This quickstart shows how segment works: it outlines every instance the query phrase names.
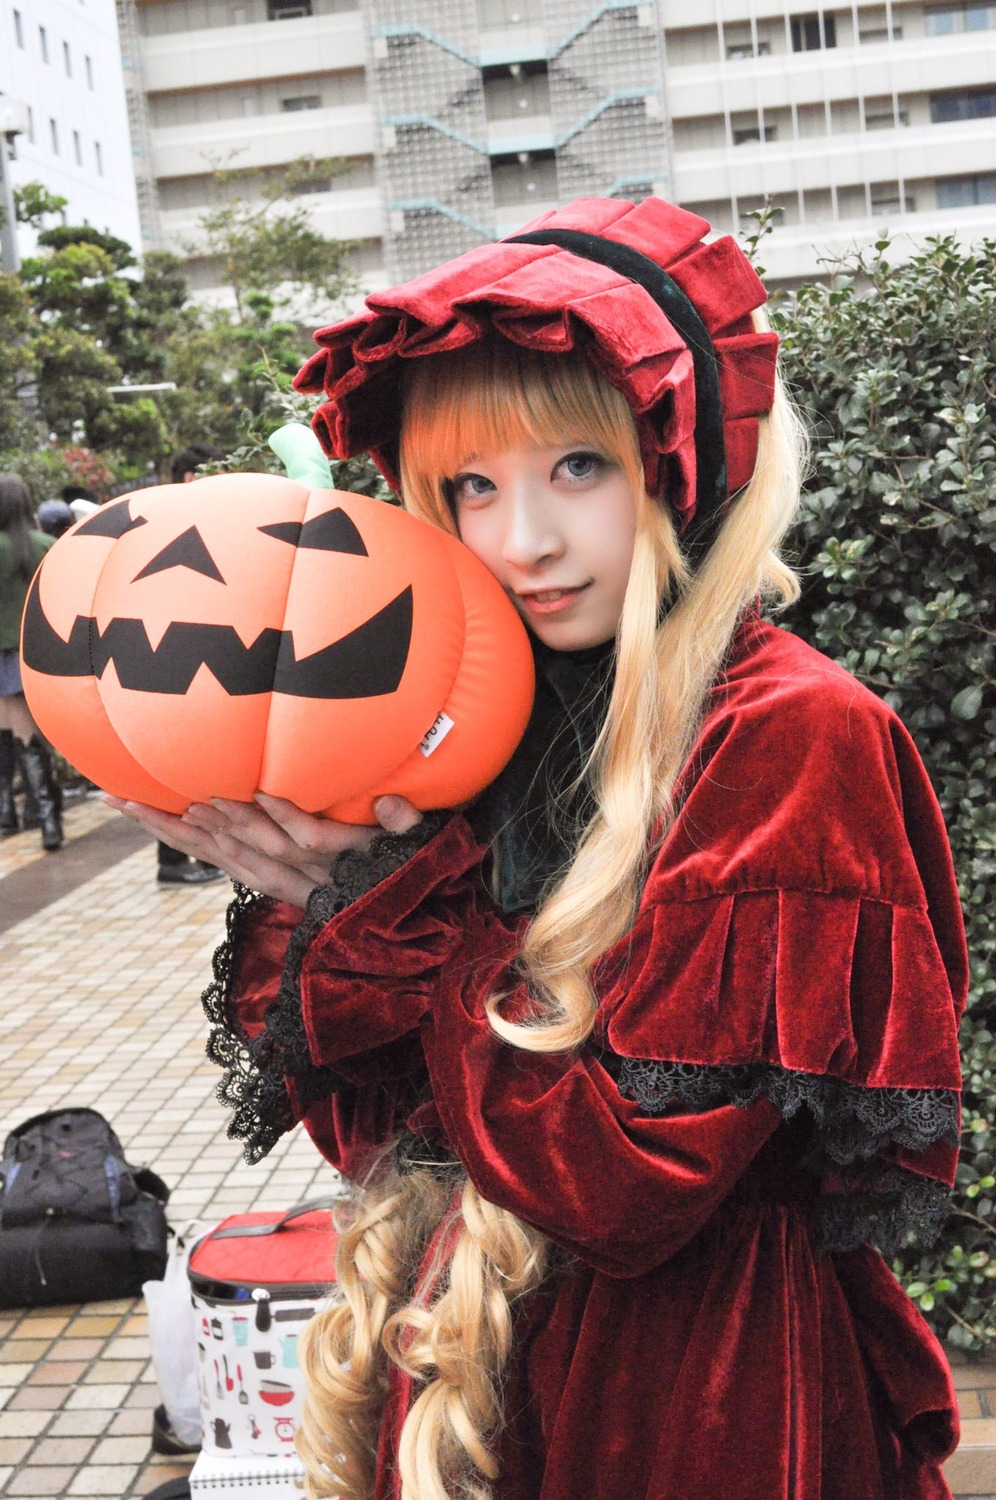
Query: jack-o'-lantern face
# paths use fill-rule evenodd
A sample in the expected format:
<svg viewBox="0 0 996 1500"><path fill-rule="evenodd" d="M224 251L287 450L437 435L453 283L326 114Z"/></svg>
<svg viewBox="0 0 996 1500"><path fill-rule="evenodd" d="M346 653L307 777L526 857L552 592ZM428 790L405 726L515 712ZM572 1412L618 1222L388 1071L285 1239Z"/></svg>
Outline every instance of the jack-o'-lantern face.
<svg viewBox="0 0 996 1500"><path fill-rule="evenodd" d="M50 551L28 594L22 644L26 692L40 726L74 765L107 789L176 810L214 795L247 800L260 788L314 811L357 796L392 770L427 732L453 689L465 643L464 598L448 552L450 539L402 512L361 496L314 490L274 476L225 474L186 485L146 490L112 503L82 522Z"/></svg>

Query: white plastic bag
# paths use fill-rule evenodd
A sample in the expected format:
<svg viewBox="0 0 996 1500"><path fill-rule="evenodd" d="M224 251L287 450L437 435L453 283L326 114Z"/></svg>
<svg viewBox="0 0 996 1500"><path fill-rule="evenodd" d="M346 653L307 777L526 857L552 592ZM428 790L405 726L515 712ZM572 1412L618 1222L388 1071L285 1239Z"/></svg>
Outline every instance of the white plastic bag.
<svg viewBox="0 0 996 1500"><path fill-rule="evenodd" d="M187 1270L189 1255L197 1239L207 1226L191 1221L174 1238L171 1244L163 1280L143 1282L142 1290L148 1311L149 1339L156 1378L171 1428L182 1443L193 1446L202 1440L202 1425L198 1381L197 1338L195 1314L192 1305Z"/></svg>

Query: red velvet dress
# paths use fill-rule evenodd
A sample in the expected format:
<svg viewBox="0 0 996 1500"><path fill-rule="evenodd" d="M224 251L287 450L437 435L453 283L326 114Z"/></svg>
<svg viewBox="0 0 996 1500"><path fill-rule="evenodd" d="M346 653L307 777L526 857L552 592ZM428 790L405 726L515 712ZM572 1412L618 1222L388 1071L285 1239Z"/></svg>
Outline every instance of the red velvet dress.
<svg viewBox="0 0 996 1500"><path fill-rule="evenodd" d="M459 816L401 868L317 929L275 997L296 910L263 901L241 923L232 970L222 974L223 1037L214 1054L230 1067L224 1098L240 1099L239 1069L278 1064L292 1105L327 1158L351 1176L410 1119L455 1152L483 1196L539 1227L566 1252L557 1271L517 1308L517 1338L508 1373L496 1500L927 1500L949 1495L940 1468L959 1431L953 1391L942 1350L871 1244L889 1247L941 1215L957 1152L958 1021L967 977L957 896L940 813L911 740L889 709L845 673L787 633L751 618L741 631L684 780L680 813L652 866L633 931L599 962L597 1030L576 1056L535 1055L497 1040L483 1012L494 985L511 986L518 931L491 902L479 877L480 848ZM397 1496L393 1451L411 1392L395 1370L383 1424L376 1500ZM267 1037L297 1004L297 1051Z"/></svg>

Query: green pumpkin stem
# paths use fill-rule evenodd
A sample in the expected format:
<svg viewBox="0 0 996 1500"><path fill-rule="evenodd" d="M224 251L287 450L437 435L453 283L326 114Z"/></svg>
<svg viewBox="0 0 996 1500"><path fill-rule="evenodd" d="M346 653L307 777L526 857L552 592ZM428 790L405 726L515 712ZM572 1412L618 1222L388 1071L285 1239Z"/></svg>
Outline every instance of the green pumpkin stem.
<svg viewBox="0 0 996 1500"><path fill-rule="evenodd" d="M289 478L312 489L327 489L333 487L329 462L314 432L304 424L292 422L278 428L269 437L268 444L280 459Z"/></svg>

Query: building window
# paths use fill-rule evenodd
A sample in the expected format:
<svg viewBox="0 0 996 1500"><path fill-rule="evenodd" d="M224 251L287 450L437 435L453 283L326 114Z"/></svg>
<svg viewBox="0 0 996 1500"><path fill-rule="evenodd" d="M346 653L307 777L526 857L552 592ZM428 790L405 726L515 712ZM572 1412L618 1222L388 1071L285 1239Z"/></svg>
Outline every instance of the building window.
<svg viewBox="0 0 996 1500"><path fill-rule="evenodd" d="M979 175L940 179L936 182L936 194L938 209L952 209L982 205L996 204L996 173L984 173Z"/></svg>
<svg viewBox="0 0 996 1500"><path fill-rule="evenodd" d="M85 69L87 86L90 91L94 91L94 73L91 55L85 55Z"/></svg>
<svg viewBox="0 0 996 1500"><path fill-rule="evenodd" d="M47 33L45 26L39 26L39 43L42 60L46 65L49 61Z"/></svg>
<svg viewBox="0 0 996 1500"><path fill-rule="evenodd" d="M310 175L294 179L290 184L290 191L297 195L305 195L323 193L331 191L332 183L331 176Z"/></svg>
<svg viewBox="0 0 996 1500"><path fill-rule="evenodd" d="M902 25L894 24L890 32L888 26L871 27L859 30L859 41L863 44L871 44L887 42L891 40L901 40L903 35Z"/></svg>
<svg viewBox="0 0 996 1500"><path fill-rule="evenodd" d="M308 17L312 16L312 5L311 0L267 0L267 15L269 20L290 19Z"/></svg>
<svg viewBox="0 0 996 1500"><path fill-rule="evenodd" d="M911 213L915 211L915 199L908 193L900 194L898 182L870 184L870 207L873 215L893 215L901 213Z"/></svg>
<svg viewBox="0 0 996 1500"><path fill-rule="evenodd" d="M30 105L27 108L27 114L28 126L27 133L29 141L33 144L35 141L35 135L33 109Z"/></svg>
<svg viewBox="0 0 996 1500"><path fill-rule="evenodd" d="M931 123L943 123L972 120L996 116L996 87L973 91L930 94Z"/></svg>
<svg viewBox="0 0 996 1500"><path fill-rule="evenodd" d="M17 48L24 49L24 42L21 12L15 9L13 12L13 21Z"/></svg>
<svg viewBox="0 0 996 1500"><path fill-rule="evenodd" d="M72 68L70 47L68 41L63 41L62 46L64 62L64 69L67 77L72 77Z"/></svg>
<svg viewBox="0 0 996 1500"><path fill-rule="evenodd" d="M945 35L990 29L996 28L996 4L974 4L969 0L964 0L964 3L927 7L925 11L925 27L928 34Z"/></svg>
<svg viewBox="0 0 996 1500"><path fill-rule="evenodd" d="M300 96L294 96L281 99L280 104L281 110L287 112L294 112L308 110L318 110L321 106L321 96L316 94Z"/></svg>
<svg viewBox="0 0 996 1500"><path fill-rule="evenodd" d="M770 125L763 128L763 135L760 127L753 127L732 129L733 145L764 141L769 142L777 139L777 126Z"/></svg>
<svg viewBox="0 0 996 1500"><path fill-rule="evenodd" d="M57 121L51 117L49 119L51 148L54 155L59 155L59 138Z"/></svg>
<svg viewBox="0 0 996 1500"><path fill-rule="evenodd" d="M99 177L104 175L102 148L100 142L94 142L96 167Z"/></svg>
<svg viewBox="0 0 996 1500"><path fill-rule="evenodd" d="M836 47L836 32L835 17L831 14L813 13L791 17L790 23L792 50L797 53Z"/></svg>
<svg viewBox="0 0 996 1500"><path fill-rule="evenodd" d="M866 110L864 121L866 130L890 129L909 125L909 112L905 110L898 111L894 114L891 110L879 112L870 112Z"/></svg>
<svg viewBox="0 0 996 1500"><path fill-rule="evenodd" d="M756 48L750 43L741 43L729 45L726 50L726 55L729 60L743 60L751 58L770 55L770 42L759 39Z"/></svg>
<svg viewBox="0 0 996 1500"><path fill-rule="evenodd" d="M74 129L73 134L74 153L77 166L83 166L83 161L81 139L78 131Z"/></svg>

